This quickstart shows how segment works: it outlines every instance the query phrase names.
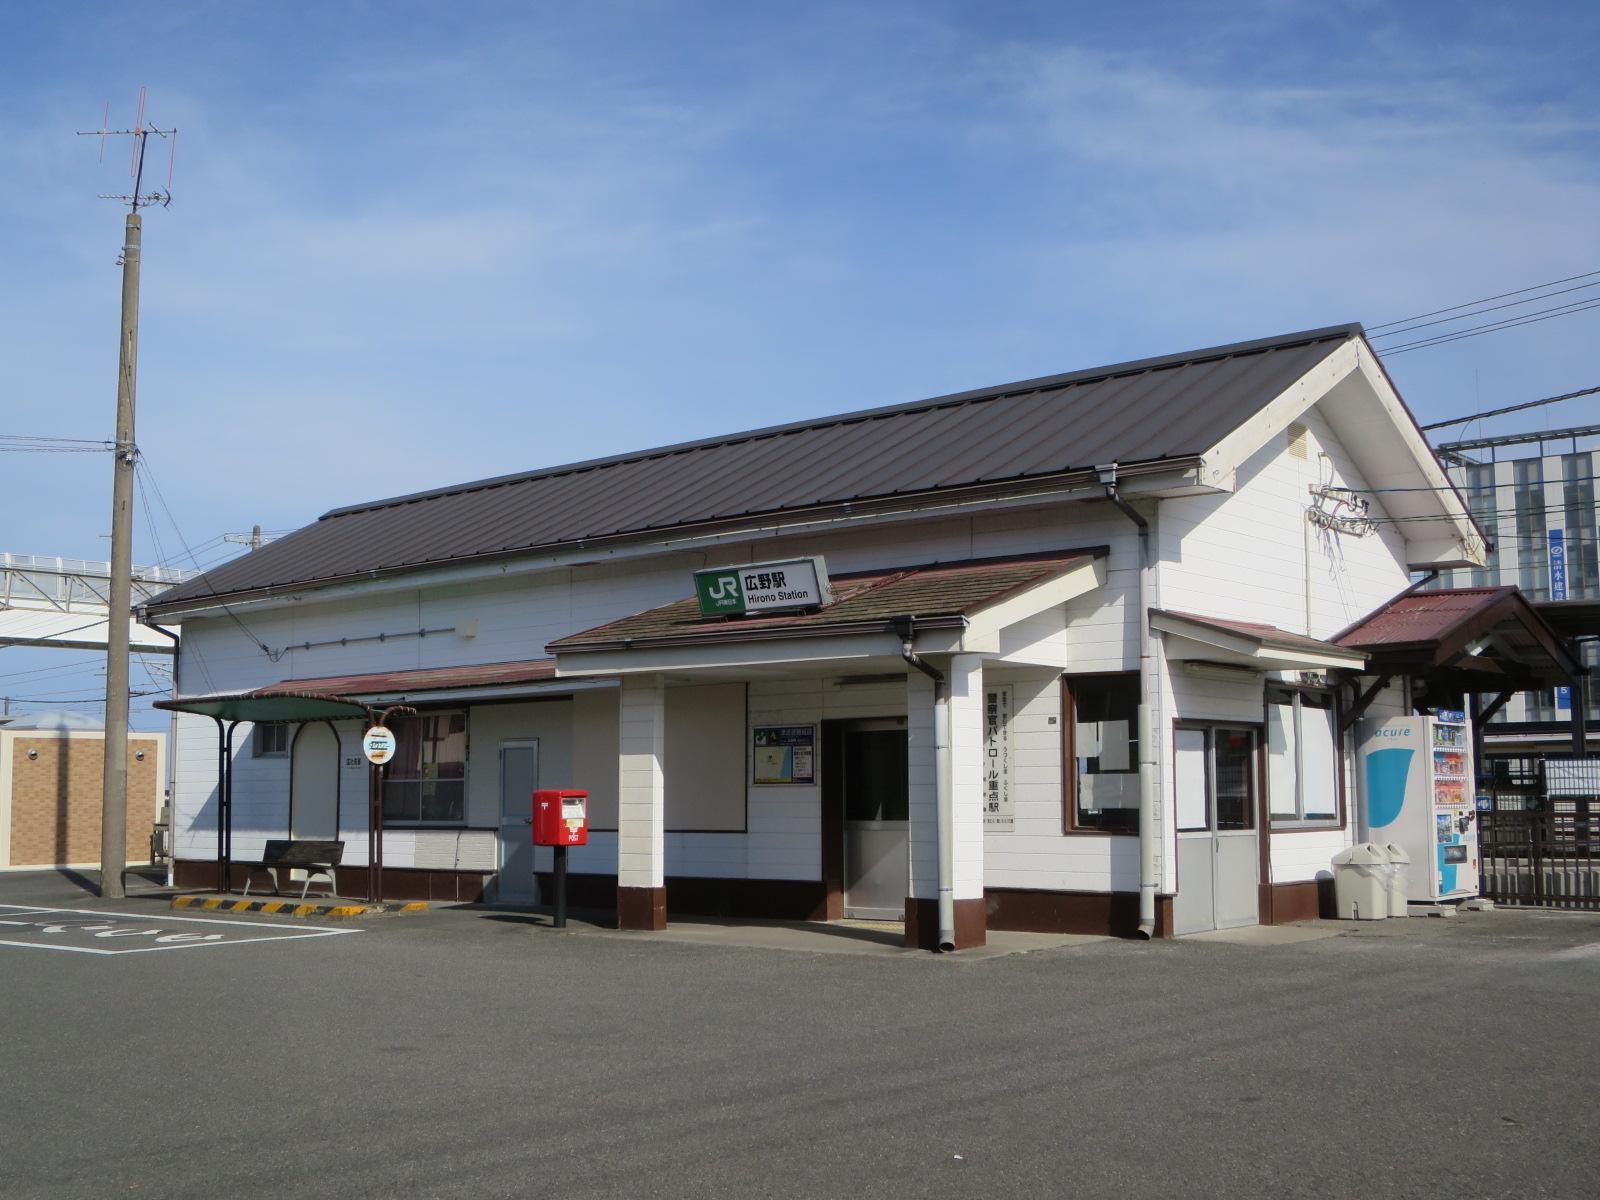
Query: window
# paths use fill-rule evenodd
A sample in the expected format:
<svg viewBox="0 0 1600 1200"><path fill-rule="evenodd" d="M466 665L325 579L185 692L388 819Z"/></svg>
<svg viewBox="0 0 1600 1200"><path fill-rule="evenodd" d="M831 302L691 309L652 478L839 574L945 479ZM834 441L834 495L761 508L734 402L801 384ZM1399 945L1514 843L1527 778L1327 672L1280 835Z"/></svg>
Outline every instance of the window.
<svg viewBox="0 0 1600 1200"><path fill-rule="evenodd" d="M252 737L252 756L256 758L282 756L287 755L290 743L289 724L285 722L258 722L253 726Z"/></svg>
<svg viewBox="0 0 1600 1200"><path fill-rule="evenodd" d="M1269 810L1274 826L1305 825L1339 825L1340 763L1337 717L1331 693L1282 688L1267 689L1268 788Z"/></svg>
<svg viewBox="0 0 1600 1200"><path fill-rule="evenodd" d="M1102 832L1133 833L1138 831L1139 781L1138 716L1139 680L1137 673L1063 676L1062 699L1066 760L1063 777L1069 829Z"/></svg>
<svg viewBox="0 0 1600 1200"><path fill-rule="evenodd" d="M396 750L384 780L383 813L385 822L420 824L462 824L465 816L465 783L467 748L466 717L464 712L426 713L418 717L395 722Z"/></svg>
<svg viewBox="0 0 1600 1200"><path fill-rule="evenodd" d="M1178 832L1247 831L1254 828L1257 736L1256 729L1186 725L1174 728L1174 780Z"/></svg>

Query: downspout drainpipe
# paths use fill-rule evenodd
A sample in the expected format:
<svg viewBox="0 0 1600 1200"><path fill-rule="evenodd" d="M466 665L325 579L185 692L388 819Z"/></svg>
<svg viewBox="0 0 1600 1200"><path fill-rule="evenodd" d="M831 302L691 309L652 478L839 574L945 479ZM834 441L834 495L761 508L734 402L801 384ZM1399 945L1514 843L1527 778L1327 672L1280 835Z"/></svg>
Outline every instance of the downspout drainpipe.
<svg viewBox="0 0 1600 1200"><path fill-rule="evenodd" d="M934 720L937 888L938 950L951 953L956 947L953 898L953 824L948 686L946 676L915 653L913 633L914 618L901 623L899 629L902 645L902 656L906 663L929 677L934 687Z"/></svg>
<svg viewBox="0 0 1600 1200"><path fill-rule="evenodd" d="M1117 491L1117 465L1113 463L1095 468L1108 500L1137 527L1140 550L1140 566L1137 611L1139 621L1141 686L1138 713L1138 736L1140 756L1139 836L1139 867L1140 871L1138 937L1148 940L1155 936L1157 891L1159 886L1156 821L1160 788L1156 735L1161 726L1158 702L1160 682L1155 643L1149 615L1155 596L1154 564L1149 521Z"/></svg>

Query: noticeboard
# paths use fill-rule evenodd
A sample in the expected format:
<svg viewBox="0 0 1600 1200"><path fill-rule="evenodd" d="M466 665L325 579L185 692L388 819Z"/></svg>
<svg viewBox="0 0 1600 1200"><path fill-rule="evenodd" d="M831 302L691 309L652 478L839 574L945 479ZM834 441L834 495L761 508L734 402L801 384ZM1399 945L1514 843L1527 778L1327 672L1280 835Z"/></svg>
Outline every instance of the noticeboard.
<svg viewBox="0 0 1600 1200"><path fill-rule="evenodd" d="M781 726L757 726L752 729L752 783L760 785L814 784L816 780L816 725L785 725Z"/></svg>

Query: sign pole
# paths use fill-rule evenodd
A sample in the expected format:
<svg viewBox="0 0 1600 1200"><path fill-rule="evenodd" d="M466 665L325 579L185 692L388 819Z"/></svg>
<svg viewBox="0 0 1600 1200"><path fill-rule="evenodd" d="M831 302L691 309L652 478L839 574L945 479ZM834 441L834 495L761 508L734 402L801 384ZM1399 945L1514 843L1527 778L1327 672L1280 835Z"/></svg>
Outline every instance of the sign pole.
<svg viewBox="0 0 1600 1200"><path fill-rule="evenodd" d="M567 886L568 848L564 845L559 845L554 848L554 876L555 904L553 928L567 928Z"/></svg>

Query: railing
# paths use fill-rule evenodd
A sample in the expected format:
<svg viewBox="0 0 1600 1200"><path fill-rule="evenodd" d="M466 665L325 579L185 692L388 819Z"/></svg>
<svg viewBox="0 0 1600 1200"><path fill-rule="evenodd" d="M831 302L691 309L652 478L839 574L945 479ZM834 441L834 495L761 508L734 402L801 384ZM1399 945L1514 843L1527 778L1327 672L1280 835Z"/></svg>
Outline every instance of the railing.
<svg viewBox="0 0 1600 1200"><path fill-rule="evenodd" d="M1492 806L1478 813L1482 895L1499 903L1558 908L1600 910L1600 757L1546 755L1492 761L1492 775L1479 789Z"/></svg>

